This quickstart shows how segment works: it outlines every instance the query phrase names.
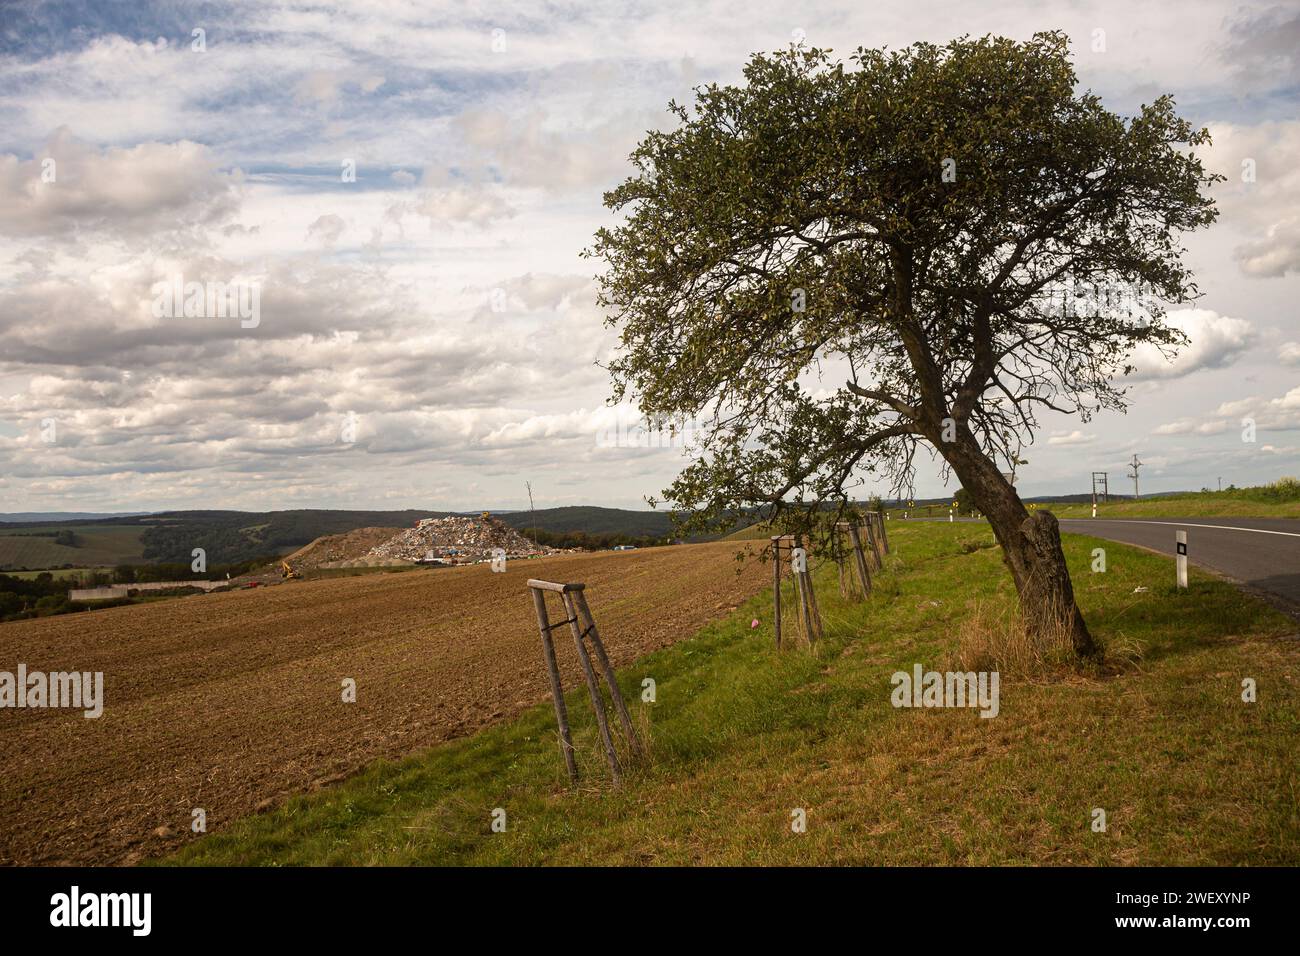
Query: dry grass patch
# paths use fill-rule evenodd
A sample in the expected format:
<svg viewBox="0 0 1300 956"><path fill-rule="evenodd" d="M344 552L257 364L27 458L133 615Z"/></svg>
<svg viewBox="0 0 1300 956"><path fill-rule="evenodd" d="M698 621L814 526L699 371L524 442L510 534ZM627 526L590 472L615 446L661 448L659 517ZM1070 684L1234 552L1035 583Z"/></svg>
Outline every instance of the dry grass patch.
<svg viewBox="0 0 1300 956"><path fill-rule="evenodd" d="M977 601L955 631L955 649L948 661L949 669L967 672L997 672L1004 678L1043 682L1096 679L1117 674L1140 665L1143 645L1122 632L1111 635L1103 643L1103 658L1099 661L1082 661L1074 654L1068 629L1061 627L1031 630L1016 607L1003 604L997 606Z"/></svg>

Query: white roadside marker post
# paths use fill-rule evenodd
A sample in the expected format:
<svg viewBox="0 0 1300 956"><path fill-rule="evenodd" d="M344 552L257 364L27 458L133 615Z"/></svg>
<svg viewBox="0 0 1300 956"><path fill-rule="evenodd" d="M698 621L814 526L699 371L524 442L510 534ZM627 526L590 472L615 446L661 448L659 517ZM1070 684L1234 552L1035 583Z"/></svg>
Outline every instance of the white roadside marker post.
<svg viewBox="0 0 1300 956"><path fill-rule="evenodd" d="M1176 559L1177 587L1182 588L1188 588L1188 582L1187 532L1179 529L1176 533Z"/></svg>

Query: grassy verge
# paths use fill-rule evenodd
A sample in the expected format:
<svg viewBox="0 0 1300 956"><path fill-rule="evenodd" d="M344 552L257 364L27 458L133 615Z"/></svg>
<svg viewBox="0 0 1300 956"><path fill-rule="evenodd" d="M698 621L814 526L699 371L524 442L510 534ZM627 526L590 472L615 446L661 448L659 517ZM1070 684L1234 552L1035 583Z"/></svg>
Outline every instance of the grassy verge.
<svg viewBox="0 0 1300 956"><path fill-rule="evenodd" d="M1269 484L1242 488L1231 487L1220 491L1203 490L1198 492L1127 501L1118 500L1100 504L1097 517L1269 517L1300 518L1300 481L1285 477ZM1090 503L1070 504L1047 504L1058 517L1085 517L1091 515Z"/></svg>
<svg viewBox="0 0 1300 956"><path fill-rule="evenodd" d="M971 620L1011 604L1013 594L987 527L922 523L889 529L895 552L868 603L842 602L832 567L818 570L819 595L828 636L815 652L771 649L769 593L689 640L648 657L619 674L625 694L651 740L653 759L632 771L622 792L606 787L588 705L574 692L569 701L586 784L567 789L548 704L518 719L394 764L378 763L356 777L195 842L166 862L185 864L1288 864L1300 863L1300 817L1294 744L1300 728L1300 655L1295 622L1194 569L1191 589L1175 593L1168 559L1073 534L1065 542L1082 607L1096 633L1131 660L1106 676L1004 677L998 717L982 720L976 710L896 709L889 702L894 670L944 669L959 651L957 635ZM1107 549L1108 571L1089 571L1094 547ZM1257 680L1259 702L1243 703L1241 681ZM642 679L656 680L656 703L640 702ZM1107 811L1107 831L1092 832L1093 808ZM807 832L792 832L794 810L806 811ZM495 808L506 810L506 831L491 831Z"/></svg>

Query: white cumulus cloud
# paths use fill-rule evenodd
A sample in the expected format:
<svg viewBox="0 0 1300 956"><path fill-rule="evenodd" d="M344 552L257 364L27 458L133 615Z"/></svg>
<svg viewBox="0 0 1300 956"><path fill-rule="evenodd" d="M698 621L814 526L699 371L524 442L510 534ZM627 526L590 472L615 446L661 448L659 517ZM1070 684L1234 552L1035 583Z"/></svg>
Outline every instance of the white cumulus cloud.
<svg viewBox="0 0 1300 956"><path fill-rule="evenodd" d="M1134 368L1128 379L1136 381L1180 378L1202 369L1225 367L1232 364L1258 338L1250 321L1219 314L1212 310L1198 308L1170 312L1166 318L1167 324L1182 331L1189 340L1171 361L1154 345L1144 344L1135 349L1130 360Z"/></svg>

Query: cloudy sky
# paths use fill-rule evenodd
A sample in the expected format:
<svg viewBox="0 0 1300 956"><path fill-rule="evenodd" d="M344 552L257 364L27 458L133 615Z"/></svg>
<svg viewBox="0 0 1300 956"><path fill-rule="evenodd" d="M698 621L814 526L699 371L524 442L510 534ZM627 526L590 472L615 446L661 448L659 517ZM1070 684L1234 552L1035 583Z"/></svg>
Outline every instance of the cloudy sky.
<svg viewBox="0 0 1300 956"><path fill-rule="evenodd" d="M1300 6L1185 0L1179 3L928 0L796 4L753 0L440 3L409 0L246 2L0 2L0 511L313 508L525 508L531 480L539 507L584 503L641 508L681 467L680 449L609 447L608 379L596 363L614 345L594 304L593 263L577 255L611 218L600 197L628 171L627 155L646 129L667 125L666 104L702 82L736 80L749 53L783 48L797 35L846 57L853 49L992 32L1024 39L1040 28L1068 31L1082 82L1120 114L1171 91L1186 118L1213 131L1210 165L1230 178L1215 189L1222 220L1188 242L1204 298L1172 316L1193 342L1174 364L1139 354L1128 415L1046 422L1019 479L1023 495L1087 490L1090 470L1107 470L1116 489L1134 451L1145 461L1143 491L1252 483L1300 472ZM158 282L176 277L258 291L256 320L158 314ZM942 493L939 478L923 472L916 493ZM1257 441L1242 442L1240 420L1256 419Z"/></svg>

